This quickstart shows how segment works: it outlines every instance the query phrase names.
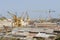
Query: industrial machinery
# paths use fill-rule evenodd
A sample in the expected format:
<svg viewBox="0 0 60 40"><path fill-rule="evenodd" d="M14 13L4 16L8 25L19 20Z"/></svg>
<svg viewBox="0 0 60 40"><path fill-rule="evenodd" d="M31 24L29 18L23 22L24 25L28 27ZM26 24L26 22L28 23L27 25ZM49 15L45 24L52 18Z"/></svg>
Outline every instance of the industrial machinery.
<svg viewBox="0 0 60 40"><path fill-rule="evenodd" d="M9 14L13 17L12 22L13 25L11 26L17 26L17 16L16 15L11 13L8 11Z"/></svg>
<svg viewBox="0 0 60 40"><path fill-rule="evenodd" d="M51 9L44 11L46 10L34 10L31 12L37 12L42 13L40 12L44 13L48 13L49 17L48 15L48 20L51 20L49 21L50 23L52 18L51 13L55 12L55 10L49 10ZM45 22L46 20L45 18L44 20L40 19L40 22ZM41 16L41 15L40 14L40 16Z"/></svg>
<svg viewBox="0 0 60 40"><path fill-rule="evenodd" d="M21 17L17 17L15 14L10 13L9 11L8 12L13 18L12 20L14 21L12 23L13 24L13 27L20 27L29 24L30 19L26 11L25 16L24 13L22 15ZM23 16L24 16L24 17ZM26 19L26 20L25 20Z"/></svg>
<svg viewBox="0 0 60 40"><path fill-rule="evenodd" d="M30 23L30 18L27 12L25 14L26 18L26 22Z"/></svg>

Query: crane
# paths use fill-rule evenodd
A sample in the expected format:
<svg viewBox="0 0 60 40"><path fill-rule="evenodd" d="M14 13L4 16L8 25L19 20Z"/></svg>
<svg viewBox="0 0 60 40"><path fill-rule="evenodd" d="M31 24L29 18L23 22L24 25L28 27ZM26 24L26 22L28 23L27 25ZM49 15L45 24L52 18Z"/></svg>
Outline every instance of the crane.
<svg viewBox="0 0 60 40"><path fill-rule="evenodd" d="M30 21L30 18L26 10L26 18L27 20L25 21Z"/></svg>
<svg viewBox="0 0 60 40"><path fill-rule="evenodd" d="M21 13L23 14L19 17L18 17L14 14L12 14L12 13L8 11L8 12L13 18L13 25L16 27L20 27L24 25L22 24L26 25L27 23L25 22L28 22L29 24L30 19L28 13L27 12L25 13ZM26 19L26 20L25 21L25 19Z"/></svg>
<svg viewBox="0 0 60 40"><path fill-rule="evenodd" d="M44 12L49 14L49 20L52 18L51 15L52 12L55 12L55 10L49 10L51 9L47 10L34 10L36 11L33 10L32 12L42 12L43 13Z"/></svg>
<svg viewBox="0 0 60 40"><path fill-rule="evenodd" d="M52 18L51 15L52 12L56 12L53 10L48 10L50 20Z"/></svg>
<svg viewBox="0 0 60 40"><path fill-rule="evenodd" d="M44 10L32 10L32 12L41 13L46 13L48 11ZM38 19L41 23L46 21L46 18L42 18L44 17L40 14L40 18Z"/></svg>
<svg viewBox="0 0 60 40"><path fill-rule="evenodd" d="M23 18L25 22L26 21L29 25L30 21L30 18L27 11L26 11Z"/></svg>
<svg viewBox="0 0 60 40"><path fill-rule="evenodd" d="M13 17L12 21L13 20L12 24L14 24L11 26L17 26L17 16L16 15L11 13L12 12L7 11L9 12L7 13Z"/></svg>

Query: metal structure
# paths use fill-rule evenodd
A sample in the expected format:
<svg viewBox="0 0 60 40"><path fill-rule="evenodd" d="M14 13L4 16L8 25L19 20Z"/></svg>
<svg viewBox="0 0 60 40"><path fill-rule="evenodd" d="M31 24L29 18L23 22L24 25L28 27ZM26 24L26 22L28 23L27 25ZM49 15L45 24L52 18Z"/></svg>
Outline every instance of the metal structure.
<svg viewBox="0 0 60 40"><path fill-rule="evenodd" d="M56 11L52 10L48 9L50 10L34 10L33 12L45 13L48 13L49 17L48 15L49 19L48 20L52 19L51 14L51 13ZM43 22L47 20L46 19L42 19L39 21Z"/></svg>
<svg viewBox="0 0 60 40"><path fill-rule="evenodd" d="M13 25L14 27L18 27L23 26L24 21L28 22L29 24L30 19L28 13L26 12L24 16L24 12L21 16L22 17L17 17L16 15L11 13L8 11L8 13L13 17L12 21L13 19ZM26 20L25 21L25 19L26 19Z"/></svg>
<svg viewBox="0 0 60 40"><path fill-rule="evenodd" d="M51 13L56 11L52 10L48 10L50 20L51 18L52 20Z"/></svg>

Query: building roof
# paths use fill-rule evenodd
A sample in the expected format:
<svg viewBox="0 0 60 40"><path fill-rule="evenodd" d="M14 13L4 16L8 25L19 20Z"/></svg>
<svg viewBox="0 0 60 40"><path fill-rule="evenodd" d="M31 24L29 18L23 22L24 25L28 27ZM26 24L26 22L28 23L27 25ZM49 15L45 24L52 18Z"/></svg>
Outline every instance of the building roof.
<svg viewBox="0 0 60 40"><path fill-rule="evenodd" d="M39 33L35 36L38 37L40 37L47 38L51 36L55 36L57 35L47 34L43 33Z"/></svg>

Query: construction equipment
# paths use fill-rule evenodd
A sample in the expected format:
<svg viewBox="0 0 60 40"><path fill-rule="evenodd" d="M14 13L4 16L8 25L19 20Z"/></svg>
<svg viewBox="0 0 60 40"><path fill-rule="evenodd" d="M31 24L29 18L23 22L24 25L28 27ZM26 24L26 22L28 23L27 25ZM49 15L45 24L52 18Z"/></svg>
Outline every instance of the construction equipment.
<svg viewBox="0 0 60 40"><path fill-rule="evenodd" d="M8 11L9 14L13 17L13 21L16 22L17 20L17 16L16 15L11 13Z"/></svg>
<svg viewBox="0 0 60 40"><path fill-rule="evenodd" d="M11 13L8 11L9 14L13 17L12 22L13 26L17 26L17 16L16 15Z"/></svg>
<svg viewBox="0 0 60 40"><path fill-rule="evenodd" d="M38 15L40 16L38 20L42 23L46 21L47 18L43 18L42 14ZM46 13L48 12L45 10L32 10L32 12L39 13L43 13L43 16L45 12ZM36 20L37 20L37 19L36 18Z"/></svg>
<svg viewBox="0 0 60 40"><path fill-rule="evenodd" d="M18 27L22 26L23 18L21 17L17 17L16 15L9 12L8 13L14 18L12 19L13 21L12 25L13 23L13 27Z"/></svg>
<svg viewBox="0 0 60 40"><path fill-rule="evenodd" d="M52 20L51 13L56 11L52 10L48 10L50 20L51 18Z"/></svg>
<svg viewBox="0 0 60 40"><path fill-rule="evenodd" d="M29 24L30 24L30 20L31 21L27 11L26 10L24 17L23 16L24 21L28 23Z"/></svg>
<svg viewBox="0 0 60 40"><path fill-rule="evenodd" d="M26 20L28 23L30 20L30 18L27 12L26 13L26 17L27 15Z"/></svg>
<svg viewBox="0 0 60 40"><path fill-rule="evenodd" d="M48 16L49 14L49 19L48 20L52 19L51 14L51 13L56 11L52 10L48 9L50 10L35 10L31 11L34 12L45 13L49 13ZM43 22L45 21L44 19Z"/></svg>
<svg viewBox="0 0 60 40"><path fill-rule="evenodd" d="M23 14L19 17L18 17L14 14L13 14L8 11L8 13L13 17L12 21L13 19L13 23L12 23L14 27L19 27L27 24L28 23L29 24L30 23L30 19L28 14L26 10L26 13L21 13Z"/></svg>

